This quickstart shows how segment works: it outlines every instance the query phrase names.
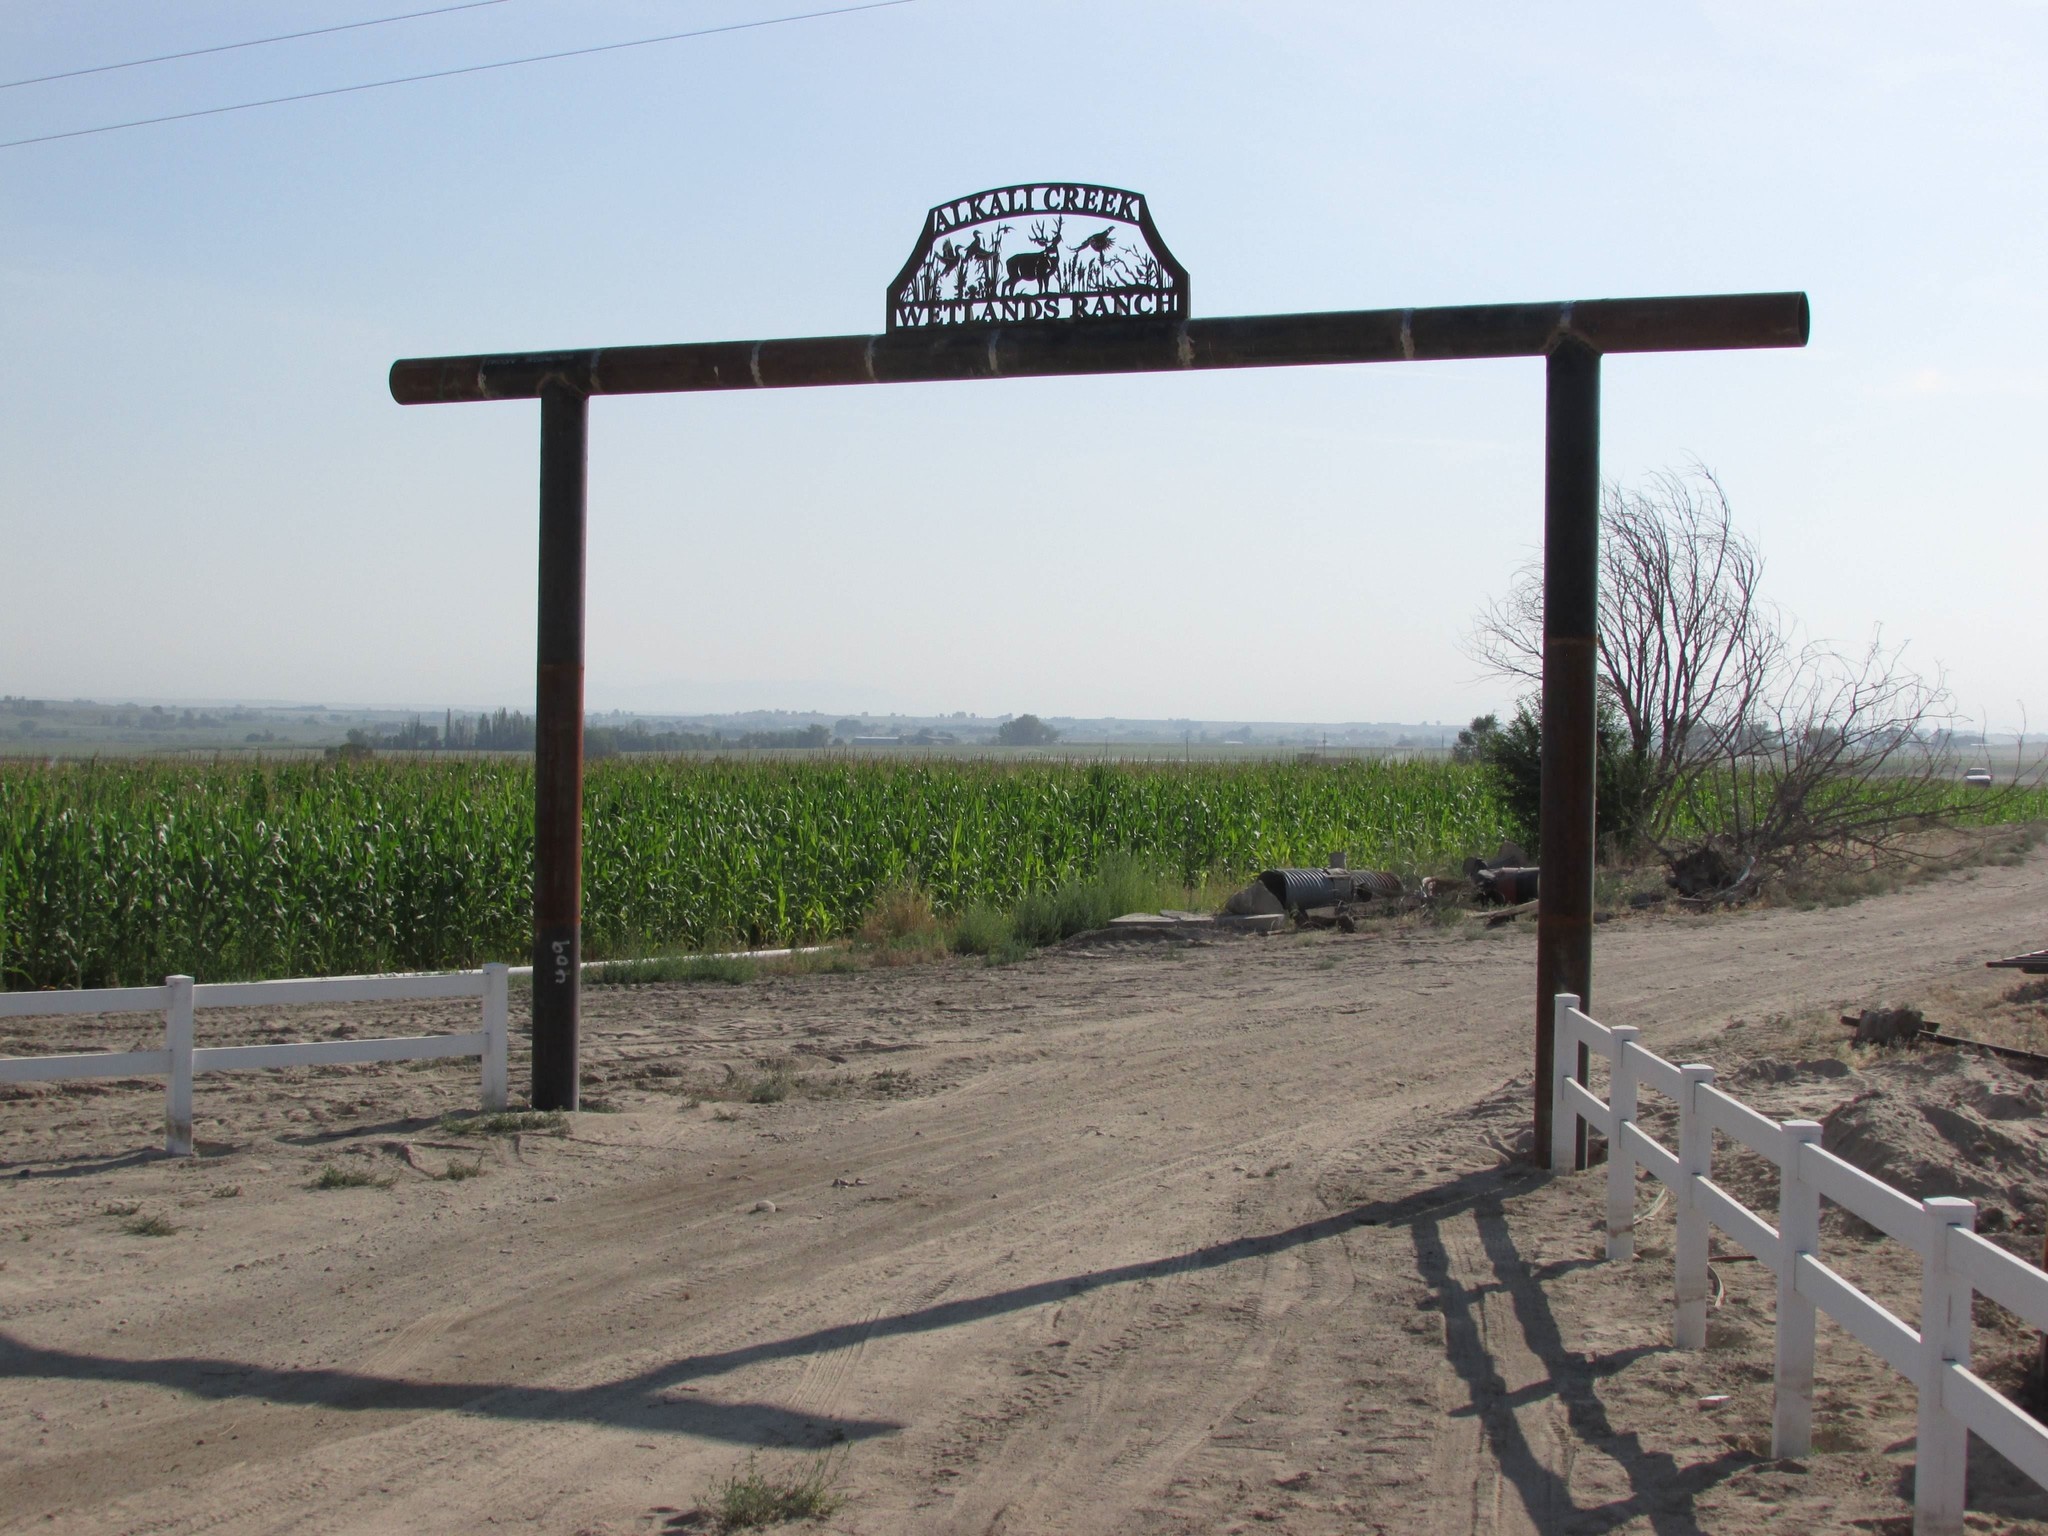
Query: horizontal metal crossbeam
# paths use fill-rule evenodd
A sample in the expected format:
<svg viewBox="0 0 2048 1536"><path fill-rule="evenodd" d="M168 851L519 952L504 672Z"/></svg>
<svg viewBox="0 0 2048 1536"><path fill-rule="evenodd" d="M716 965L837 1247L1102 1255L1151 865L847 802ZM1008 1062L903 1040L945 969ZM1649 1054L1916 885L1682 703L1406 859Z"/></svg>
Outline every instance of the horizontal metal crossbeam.
<svg viewBox="0 0 2048 1536"><path fill-rule="evenodd" d="M1542 356L1570 337L1601 354L1798 347L1807 341L1810 319L1805 293L1787 292L1331 312L1166 321L1141 320L932 327L872 335L661 345L399 360L389 372L393 399L405 405L535 398L548 386L593 395L637 394L1291 366Z"/></svg>

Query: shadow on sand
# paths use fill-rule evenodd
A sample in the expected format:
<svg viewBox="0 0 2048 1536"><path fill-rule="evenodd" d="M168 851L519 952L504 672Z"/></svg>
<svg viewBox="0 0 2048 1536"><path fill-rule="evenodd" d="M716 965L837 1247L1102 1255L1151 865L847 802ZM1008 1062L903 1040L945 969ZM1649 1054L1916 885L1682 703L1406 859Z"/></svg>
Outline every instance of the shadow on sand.
<svg viewBox="0 0 2048 1536"><path fill-rule="evenodd" d="M645 1371L586 1387L564 1388L501 1382L420 1381L333 1368L279 1368L209 1357L124 1358L36 1346L0 1332L0 1377L150 1384L205 1401L256 1400L342 1411L453 1412L513 1420L578 1421L641 1433L689 1435L745 1446L816 1446L886 1435L904 1427L896 1421L795 1413L775 1405L699 1396L691 1387L755 1364L824 1354L880 1338L934 1332L1068 1300L1088 1292L1180 1272L1215 1269L1329 1239L1362 1226L1409 1230L1417 1269L1446 1317L1449 1364L1466 1385L1471 1401L1454 1413L1476 1417L1492 1455L1539 1529L1600 1533L1641 1517L1666 1536L1697 1531L1695 1497L1755 1459L1736 1452L1686 1467L1610 1426L1594 1384L1652 1350L1635 1348L1593 1358L1567 1348L1542 1286L1579 1262L1534 1268L1514 1248L1505 1205L1537 1175L1517 1166L1476 1172L1397 1200L1376 1202L1290 1227L1135 1264L1089 1271L727 1350L684 1356ZM1593 1507L1576 1507L1564 1474L1544 1462L1525 1436L1515 1410L1552 1397L1560 1404L1573 1437L1612 1459L1629 1479L1629 1497ZM1510 1392L1487 1345L1479 1310L1494 1291L1507 1297L1527 1349L1543 1364L1544 1379ZM1476 1284L1458 1278L1445 1238L1445 1223L1471 1217L1493 1277Z"/></svg>

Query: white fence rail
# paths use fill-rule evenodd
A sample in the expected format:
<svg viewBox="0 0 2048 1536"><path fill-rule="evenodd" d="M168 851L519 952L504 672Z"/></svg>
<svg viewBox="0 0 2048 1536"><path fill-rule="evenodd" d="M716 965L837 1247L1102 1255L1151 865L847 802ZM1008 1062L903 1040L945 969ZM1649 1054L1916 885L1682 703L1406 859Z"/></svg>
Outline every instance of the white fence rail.
<svg viewBox="0 0 2048 1536"><path fill-rule="evenodd" d="M1636 1167L1646 1168L1672 1190L1676 1211L1674 1343L1685 1350L1704 1348L1708 1291L1708 1228L1717 1226L1773 1272L1778 1283L1772 1455L1802 1457L1811 1447L1816 1309L1823 1311L1915 1384L1918 1392L1914 1530L1917 1536L1953 1536L1963 1530L1968 1433L1975 1432L2043 1487L2048 1487L2048 1429L1970 1371L1972 1296L1981 1292L2035 1328L2048 1328L2048 1274L1974 1234L1975 1203L1953 1198L1913 1199L1821 1148L1817 1122L1775 1122L1715 1088L1711 1066L1671 1064L1637 1044L1634 1027L1601 1025L1580 1010L1578 996L1556 997L1551 1167L1573 1167L1579 1119L1607 1135L1607 1257L1632 1257ZM1820 1202L1825 1197L1917 1252L1922 1261L1920 1324L1915 1329L1820 1260ZM1775 1228L1711 1180L1715 1131L1760 1154L1780 1170L1780 1199ZM1637 1124L1637 1096L1644 1087L1663 1094L1679 1108L1679 1146L1674 1153ZM1581 1043L1610 1063L1609 1101L1604 1102L1571 1075Z"/></svg>
<svg viewBox="0 0 2048 1536"><path fill-rule="evenodd" d="M183 1157L192 1154L192 1098L194 1077L207 1072L476 1056L481 1059L481 1096L484 1110L503 1110L507 1101L508 967L494 963L475 971L201 984L186 976L171 976L160 986L61 992L0 993L0 1018L162 1010L165 1045L159 1050L0 1058L0 1083L162 1075L166 1080L166 1152ZM208 1047L194 1046L194 1017L197 1009L463 998L481 999L481 1026L474 1031L426 1036Z"/></svg>

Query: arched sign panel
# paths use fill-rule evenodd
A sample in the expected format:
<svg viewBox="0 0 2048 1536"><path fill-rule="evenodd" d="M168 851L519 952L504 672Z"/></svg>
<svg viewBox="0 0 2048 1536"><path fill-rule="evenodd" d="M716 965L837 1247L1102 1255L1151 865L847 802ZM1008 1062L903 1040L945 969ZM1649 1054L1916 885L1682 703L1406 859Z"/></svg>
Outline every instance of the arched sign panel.
<svg viewBox="0 0 2048 1536"><path fill-rule="evenodd" d="M1142 194L1077 182L1011 186L953 200L931 209L917 247L888 290L887 330L963 324L1146 317L1182 319L1188 316L1188 274L1160 239Z"/></svg>

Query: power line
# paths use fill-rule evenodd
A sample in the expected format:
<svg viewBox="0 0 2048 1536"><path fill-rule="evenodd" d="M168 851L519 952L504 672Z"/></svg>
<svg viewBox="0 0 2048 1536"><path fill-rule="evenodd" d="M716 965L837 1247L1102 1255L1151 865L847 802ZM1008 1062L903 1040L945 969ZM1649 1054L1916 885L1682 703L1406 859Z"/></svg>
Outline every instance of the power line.
<svg viewBox="0 0 2048 1536"><path fill-rule="evenodd" d="M2 90L155 64L412 20L506 3L506 0L464 0L464 3L380 18L340 24L309 30L194 49L134 60L88 67L42 76L0 83Z"/></svg>
<svg viewBox="0 0 2048 1536"><path fill-rule="evenodd" d="M659 44L904 5L916 0L870 0L866 3L543 54L369 82L54 133L0 143L0 150L289 103Z"/></svg>

